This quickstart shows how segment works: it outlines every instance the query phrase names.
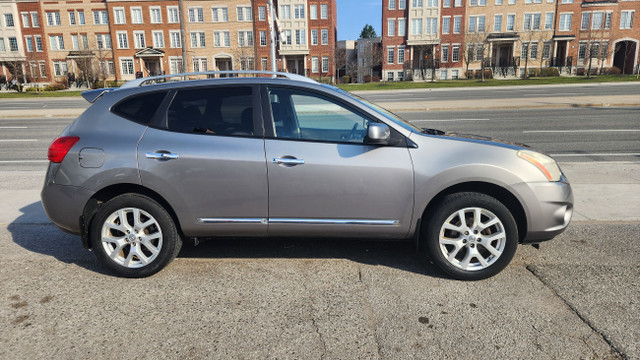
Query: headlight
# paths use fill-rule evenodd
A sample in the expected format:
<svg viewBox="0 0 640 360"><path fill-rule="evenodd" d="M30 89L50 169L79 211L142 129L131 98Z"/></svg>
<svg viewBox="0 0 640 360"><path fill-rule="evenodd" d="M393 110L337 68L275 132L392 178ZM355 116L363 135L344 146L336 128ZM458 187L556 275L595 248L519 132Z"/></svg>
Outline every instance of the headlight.
<svg viewBox="0 0 640 360"><path fill-rule="evenodd" d="M517 154L519 157L529 162L537 167L545 176L549 181L559 181L561 176L561 171L554 159L550 157L540 153L528 150L520 150Z"/></svg>

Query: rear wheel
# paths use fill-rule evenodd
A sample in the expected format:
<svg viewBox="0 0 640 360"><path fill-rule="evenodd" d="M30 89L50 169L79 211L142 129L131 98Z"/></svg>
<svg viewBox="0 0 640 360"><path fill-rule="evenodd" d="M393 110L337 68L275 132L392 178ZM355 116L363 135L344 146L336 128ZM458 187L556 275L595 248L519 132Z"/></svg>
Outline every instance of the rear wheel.
<svg viewBox="0 0 640 360"><path fill-rule="evenodd" d="M180 250L182 242L173 220L167 211L159 204L148 197L136 194L124 194L110 200L100 207L91 224L90 237L91 243L98 259L102 264L120 276L127 277L143 277L151 275L159 271L172 261Z"/></svg>
<svg viewBox="0 0 640 360"><path fill-rule="evenodd" d="M472 192L463 192L445 196L431 215L426 223L427 228L423 232L424 249L436 265L446 273L454 278L462 280L478 280L487 278L496 274L506 267L513 257L518 243L518 231L516 223L510 211L498 200L485 194Z"/></svg>

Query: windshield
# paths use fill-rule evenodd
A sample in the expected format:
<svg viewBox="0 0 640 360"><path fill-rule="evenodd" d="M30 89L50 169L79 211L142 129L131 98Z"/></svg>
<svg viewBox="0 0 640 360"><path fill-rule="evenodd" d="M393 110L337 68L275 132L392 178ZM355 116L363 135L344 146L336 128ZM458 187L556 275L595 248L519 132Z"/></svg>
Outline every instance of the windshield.
<svg viewBox="0 0 640 360"><path fill-rule="evenodd" d="M381 107L357 95L341 89L335 87L335 90L345 95L349 96L353 98L362 104L373 110L379 114L401 126L410 131L418 132L419 133L424 130L418 127L413 124L388 110Z"/></svg>

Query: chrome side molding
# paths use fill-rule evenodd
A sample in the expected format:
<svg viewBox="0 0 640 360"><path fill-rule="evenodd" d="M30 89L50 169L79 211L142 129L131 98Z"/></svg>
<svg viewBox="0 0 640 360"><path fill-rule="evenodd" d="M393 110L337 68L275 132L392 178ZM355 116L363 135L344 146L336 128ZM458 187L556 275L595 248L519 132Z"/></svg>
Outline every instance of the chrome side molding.
<svg viewBox="0 0 640 360"><path fill-rule="evenodd" d="M196 222L207 224L238 224L242 223L253 224L259 223L264 224L304 224L327 225L368 225L399 226L399 220L374 220L352 219L321 219L275 218L265 219L267 218L198 218Z"/></svg>

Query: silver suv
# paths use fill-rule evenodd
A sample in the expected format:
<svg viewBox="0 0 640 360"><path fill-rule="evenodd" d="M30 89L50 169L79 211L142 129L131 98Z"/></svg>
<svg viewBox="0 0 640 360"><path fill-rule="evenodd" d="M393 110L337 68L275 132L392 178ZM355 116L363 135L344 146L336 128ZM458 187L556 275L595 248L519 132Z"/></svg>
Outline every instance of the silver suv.
<svg viewBox="0 0 640 360"><path fill-rule="evenodd" d="M146 277L167 266L178 253L183 241L229 236L380 238L417 241L422 254L453 278L469 280L485 279L499 272L510 262L519 243L536 244L564 232L572 216L573 198L571 188L554 159L524 147L418 128L386 110L339 89L292 74L251 72L252 77L238 77L242 72L210 72L227 78L166 81L169 76L137 79L117 89L91 90L82 95L93 104L52 142L48 155L50 162L41 199L49 218L61 229L81 236L84 247L93 249L99 261L120 276ZM170 76L194 77L202 73Z"/></svg>

